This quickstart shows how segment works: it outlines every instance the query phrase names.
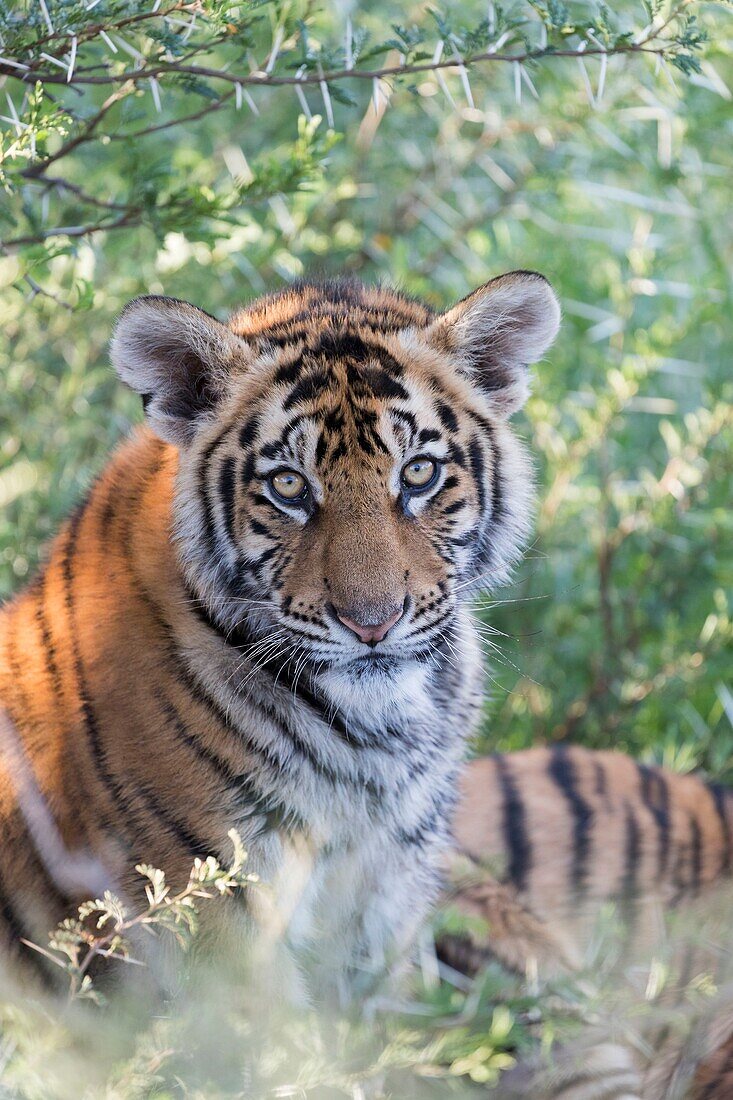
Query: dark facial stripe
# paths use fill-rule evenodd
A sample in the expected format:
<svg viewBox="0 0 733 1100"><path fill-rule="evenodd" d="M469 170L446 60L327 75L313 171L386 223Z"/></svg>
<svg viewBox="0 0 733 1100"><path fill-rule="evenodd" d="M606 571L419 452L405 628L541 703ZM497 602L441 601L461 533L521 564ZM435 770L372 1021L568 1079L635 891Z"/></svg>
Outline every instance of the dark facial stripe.
<svg viewBox="0 0 733 1100"><path fill-rule="evenodd" d="M279 366L275 372L273 380L276 385L281 384L291 384L295 382L302 367L302 358L298 357L293 362Z"/></svg>
<svg viewBox="0 0 733 1100"><path fill-rule="evenodd" d="M256 639L244 623L227 630L217 622L210 611L207 603L199 596L194 588L184 582L184 588L188 603L189 610L194 614L201 624L207 627L218 635L230 645L243 649L254 643Z"/></svg>
<svg viewBox="0 0 733 1100"><path fill-rule="evenodd" d="M458 419L454 411L448 403L440 399L436 401L435 409L438 416L445 429L451 433L458 433L459 425Z"/></svg>
<svg viewBox="0 0 733 1100"><path fill-rule="evenodd" d="M504 484L501 464L500 449L497 443L494 430L491 425L487 425L487 435L490 445L492 460L492 468L491 491L492 496L491 513L491 520L495 525L503 517L505 509L504 496Z"/></svg>
<svg viewBox="0 0 733 1100"><path fill-rule="evenodd" d="M228 456L222 464L219 476L219 493L223 508L226 533L232 545L236 546L235 512L236 508L235 488L236 484L236 465L234 457Z"/></svg>
<svg viewBox="0 0 733 1100"><path fill-rule="evenodd" d="M257 416L251 416L245 423L240 430L239 435L239 445L242 450L246 450L251 447L257 436L259 425L259 420Z"/></svg>
<svg viewBox="0 0 733 1100"><path fill-rule="evenodd" d="M440 441L442 437L440 432L435 429L422 429L419 433L418 437L420 444L425 444L429 442L436 442Z"/></svg>
<svg viewBox="0 0 733 1100"><path fill-rule="evenodd" d="M476 436L472 436L468 446L470 470L472 474L478 497L478 505L482 515L486 506L485 468L483 452L480 442Z"/></svg>
<svg viewBox="0 0 733 1100"><path fill-rule="evenodd" d="M569 751L565 745L558 745L551 752L548 773L563 795L571 812L573 824L573 850L571 870L571 885L577 898L581 895L585 886L591 839L591 828L593 820L593 811L591 805L580 795L576 771Z"/></svg>
<svg viewBox="0 0 733 1100"><path fill-rule="evenodd" d="M671 827L669 808L669 790L666 778L661 772L646 765L640 763L636 765L640 777L642 802L652 815L656 823L658 834L658 855L657 880L661 881L666 873L669 858Z"/></svg>
<svg viewBox="0 0 733 1100"><path fill-rule="evenodd" d="M367 388L371 397L376 399L385 400L395 399L405 401L409 400L409 392L385 370L376 368L362 368L359 372L358 377L359 383Z"/></svg>
<svg viewBox="0 0 733 1100"><path fill-rule="evenodd" d="M502 798L502 829L508 855L506 874L507 879L514 884L518 891L523 891L526 887L533 860L532 848L527 826L525 806L518 785L515 780L505 757L498 755L494 757Z"/></svg>
<svg viewBox="0 0 733 1100"><path fill-rule="evenodd" d="M316 370L298 381L283 402L283 409L288 410L303 402L315 399L321 395L324 390L328 389L332 382L332 375L326 370Z"/></svg>
<svg viewBox="0 0 733 1100"><path fill-rule="evenodd" d="M204 517L204 536L207 547L212 554L215 552L217 542L216 527L214 513L208 489L208 475L211 462L216 451L228 436L231 430L231 425L227 425L207 446L202 453L198 463L197 476L198 494L203 505Z"/></svg>

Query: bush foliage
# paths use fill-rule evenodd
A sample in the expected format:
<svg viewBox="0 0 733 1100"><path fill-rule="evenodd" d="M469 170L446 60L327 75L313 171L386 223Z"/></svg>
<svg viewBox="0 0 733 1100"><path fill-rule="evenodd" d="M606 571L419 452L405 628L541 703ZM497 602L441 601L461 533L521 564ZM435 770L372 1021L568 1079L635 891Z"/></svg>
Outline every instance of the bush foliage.
<svg viewBox="0 0 733 1100"><path fill-rule="evenodd" d="M266 3L152 3L147 10L127 0L31 0L0 9L0 74L4 74L0 168L0 280L3 323L0 338L0 595L10 595L32 575L47 541L141 411L111 375L106 349L114 316L137 293L163 293L193 301L217 315L297 277L347 272L366 280L383 279L443 307L496 274L514 268L536 268L552 279L566 316L558 345L536 371L534 394L520 424L537 456L540 504L536 538L514 585L479 602L489 656L491 696L478 748L510 749L567 738L733 779L733 685L731 681L733 423L729 355L733 332L732 231L729 210L733 147L731 13L703 3L573 3L455 4L441 12L379 0L361 6L294 0ZM479 989L427 988L423 1008L387 1031L368 1073L400 1071L398 1096L448 1096L446 1082L489 1081L527 1032L537 1001L491 972ZM10 1002L0 1012L8 1040L0 1049L0 1094L50 1097L38 1060L50 1050L71 1058L73 1029L58 1020L32 1026ZM361 1096L358 1074L315 1051L305 1023L272 1051L272 1066L300 1065L298 1083L277 1096ZM170 1024L159 1021L115 1080L91 1084L89 1096L215 1095L155 1084Z"/></svg>

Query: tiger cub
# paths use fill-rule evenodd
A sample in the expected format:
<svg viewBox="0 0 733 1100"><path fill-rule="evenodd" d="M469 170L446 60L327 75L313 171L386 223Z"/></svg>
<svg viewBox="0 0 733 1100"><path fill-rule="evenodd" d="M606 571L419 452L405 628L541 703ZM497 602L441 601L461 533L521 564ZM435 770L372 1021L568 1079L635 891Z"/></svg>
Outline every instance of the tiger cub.
<svg viewBox="0 0 733 1100"><path fill-rule="evenodd" d="M195 855L226 854L228 830L237 828L269 892L252 892L249 913L230 907L245 936L258 924L277 944L278 972L289 997L350 995L404 952L436 894L464 742L474 726L482 695L480 645L467 605L475 588L505 581L531 524L532 480L524 449L507 423L527 395L528 365L543 357L558 331L560 307L544 277L515 271L493 280L441 315L394 291L346 282L296 285L239 311L226 325L190 304L163 297L138 298L123 311L112 340L112 361L121 379L142 396L147 424L120 448L51 547L42 575L0 613L0 702L18 738L0 766L0 942L24 954L23 939L39 942L77 898L60 852L89 853L118 891L133 891L130 869L141 859L183 879ZM39 803L53 822L59 844L37 827Z"/></svg>

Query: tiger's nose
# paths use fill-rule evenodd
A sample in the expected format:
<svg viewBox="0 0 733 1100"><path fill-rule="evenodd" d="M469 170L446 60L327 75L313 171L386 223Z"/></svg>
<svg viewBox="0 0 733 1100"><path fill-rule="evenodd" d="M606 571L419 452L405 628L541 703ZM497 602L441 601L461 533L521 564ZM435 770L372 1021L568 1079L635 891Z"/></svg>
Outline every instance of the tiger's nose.
<svg viewBox="0 0 733 1100"><path fill-rule="evenodd" d="M336 609L336 614L341 623L353 632L364 643L372 646L383 640L391 629L404 614L404 606L393 613L390 617L379 623L359 623L340 610Z"/></svg>

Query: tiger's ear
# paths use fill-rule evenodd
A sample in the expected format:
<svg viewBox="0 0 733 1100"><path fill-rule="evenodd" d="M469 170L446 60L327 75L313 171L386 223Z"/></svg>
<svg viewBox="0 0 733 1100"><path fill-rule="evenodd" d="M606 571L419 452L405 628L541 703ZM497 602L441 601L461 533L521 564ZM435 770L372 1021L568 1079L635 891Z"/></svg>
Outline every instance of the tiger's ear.
<svg viewBox="0 0 733 1100"><path fill-rule="evenodd" d="M160 438L177 445L185 445L192 440L198 428L213 412L226 394L233 367L247 358L247 345L226 326L202 310L185 302L166 297L147 296L134 299L123 311L118 320L111 343L111 360L120 378L137 393L141 394L147 418L151 427Z"/></svg>
<svg viewBox="0 0 733 1100"><path fill-rule="evenodd" d="M507 417L522 407L529 393L529 365L542 358L556 337L560 322L560 307L552 288L544 277L534 272L516 271L498 277L479 288L437 319L427 332L433 345L458 357L461 370L488 396L499 414Z"/></svg>

